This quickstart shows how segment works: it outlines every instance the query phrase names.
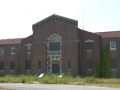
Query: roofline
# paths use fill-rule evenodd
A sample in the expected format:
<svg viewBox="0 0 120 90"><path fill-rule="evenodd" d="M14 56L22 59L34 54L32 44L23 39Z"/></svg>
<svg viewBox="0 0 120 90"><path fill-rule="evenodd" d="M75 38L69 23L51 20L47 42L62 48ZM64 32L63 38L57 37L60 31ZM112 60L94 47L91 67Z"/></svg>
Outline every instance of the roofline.
<svg viewBox="0 0 120 90"><path fill-rule="evenodd" d="M79 22L77 20L65 17L58 15L54 14L49 16L48 17L37 22L32 25L33 26L39 23L44 21L53 16L59 17L70 20L75 22Z"/></svg>

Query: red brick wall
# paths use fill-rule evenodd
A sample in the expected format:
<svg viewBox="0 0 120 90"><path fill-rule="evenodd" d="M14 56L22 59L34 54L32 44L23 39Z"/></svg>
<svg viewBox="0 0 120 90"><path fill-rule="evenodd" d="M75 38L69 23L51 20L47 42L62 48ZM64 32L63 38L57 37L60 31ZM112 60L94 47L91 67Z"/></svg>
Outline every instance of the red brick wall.
<svg viewBox="0 0 120 90"><path fill-rule="evenodd" d="M20 51L19 47L20 49L20 44L10 44L12 45L8 44L7 45L3 45L4 49L4 55L0 55L0 61L4 61L4 71L0 71L0 75L4 75L12 73L17 73L15 74L19 73L19 62L20 58L19 57ZM10 63L11 61L15 61L15 71L10 71ZM11 54L11 47L15 47L15 51L16 49L15 54Z"/></svg>
<svg viewBox="0 0 120 90"><path fill-rule="evenodd" d="M32 44L33 36L32 35L22 40L21 42L21 56L20 56L20 72L22 74L28 73L26 72L26 62L27 60L30 61L32 63L32 53L31 54L27 54L27 52L26 52L26 47L25 44L31 43ZM31 51L32 52L32 51ZM30 73L31 73L31 72Z"/></svg>
<svg viewBox="0 0 120 90"><path fill-rule="evenodd" d="M93 61L93 68L94 70L95 66L94 64L95 60L100 60L100 37L97 35L96 34L81 30L80 32L81 46L81 73L83 76L92 75L93 75L93 70L89 71L91 70L87 70L87 65L86 62L87 64L87 59L92 59ZM93 40L93 42L92 51L87 51L86 49L86 45L85 41L88 40L89 39Z"/></svg>
<svg viewBox="0 0 120 90"><path fill-rule="evenodd" d="M119 66L120 62L120 52L119 54L120 50L120 38L103 38L102 40L102 44L103 48L104 48L106 44L110 45L110 41L116 41L116 50L110 50L111 58L116 58L117 60L117 70L111 70L111 72L112 76L119 77L120 77L120 64Z"/></svg>
<svg viewBox="0 0 120 90"><path fill-rule="evenodd" d="M34 43L32 47L32 54L31 52L32 58L32 74L37 74L45 72L47 72L47 44L46 42L48 37L50 37L50 33L51 34L55 33L62 37L62 41L65 41L62 44L62 69L63 67L62 72L65 73L63 72L68 72L68 66L67 68L68 64L67 66L68 62L68 60L71 60L72 61L72 65L71 68L72 66L71 73L72 75L77 76L78 74L78 67L79 53L78 55L79 51L79 43L77 42L66 42L69 40L73 40L78 39L78 29L76 27L69 24L67 24L71 22L67 22L67 20L62 22L61 20L61 22L56 20L56 21L53 19L52 18L49 22L45 22L42 27L41 25L40 28L39 26L38 24L38 28L34 30L33 35L33 41ZM39 71L37 67L38 61L41 60L42 67L40 68L43 68ZM24 68L23 66L22 68Z"/></svg>

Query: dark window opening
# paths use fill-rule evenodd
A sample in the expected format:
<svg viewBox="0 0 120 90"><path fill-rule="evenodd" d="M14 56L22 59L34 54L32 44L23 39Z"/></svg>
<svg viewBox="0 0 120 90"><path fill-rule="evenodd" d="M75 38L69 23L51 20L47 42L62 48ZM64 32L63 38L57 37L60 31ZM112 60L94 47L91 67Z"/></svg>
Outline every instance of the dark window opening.
<svg viewBox="0 0 120 90"><path fill-rule="evenodd" d="M38 61L38 69L41 69L41 61Z"/></svg>
<svg viewBox="0 0 120 90"><path fill-rule="evenodd" d="M71 60L68 60L68 69L71 69Z"/></svg>
<svg viewBox="0 0 120 90"><path fill-rule="evenodd" d="M86 49L88 50L92 50L92 42L86 42Z"/></svg>
<svg viewBox="0 0 120 90"><path fill-rule="evenodd" d="M13 61L11 61L10 66L10 70L15 70L15 62Z"/></svg>
<svg viewBox="0 0 120 90"><path fill-rule="evenodd" d="M87 69L93 69L93 63L92 59L88 59L90 60L87 60Z"/></svg>
<svg viewBox="0 0 120 90"><path fill-rule="evenodd" d="M26 70L30 70L30 61L26 61Z"/></svg>
<svg viewBox="0 0 120 90"><path fill-rule="evenodd" d="M4 62L2 61L0 61L0 70L4 70Z"/></svg>
<svg viewBox="0 0 120 90"><path fill-rule="evenodd" d="M111 69L117 69L117 61L114 57L114 59L111 59Z"/></svg>
<svg viewBox="0 0 120 90"><path fill-rule="evenodd" d="M60 51L60 42L50 42L50 51Z"/></svg>

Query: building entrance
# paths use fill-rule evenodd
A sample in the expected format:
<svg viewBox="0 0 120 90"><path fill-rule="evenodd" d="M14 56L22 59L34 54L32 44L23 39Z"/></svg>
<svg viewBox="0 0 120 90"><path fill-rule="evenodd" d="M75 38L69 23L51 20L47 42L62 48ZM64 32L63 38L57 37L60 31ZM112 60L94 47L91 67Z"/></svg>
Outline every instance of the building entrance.
<svg viewBox="0 0 120 90"><path fill-rule="evenodd" d="M60 73L60 67L59 62L52 62L52 73L55 74L56 73Z"/></svg>

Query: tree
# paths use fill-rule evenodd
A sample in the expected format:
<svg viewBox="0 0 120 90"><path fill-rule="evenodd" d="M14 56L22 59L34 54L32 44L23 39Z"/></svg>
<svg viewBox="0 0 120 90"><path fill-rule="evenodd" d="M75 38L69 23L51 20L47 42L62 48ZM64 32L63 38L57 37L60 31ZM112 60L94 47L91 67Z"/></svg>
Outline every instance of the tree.
<svg viewBox="0 0 120 90"><path fill-rule="evenodd" d="M100 61L95 61L95 73L97 76L98 77L110 78L111 77L111 73L110 64L111 66L110 61L110 49L108 44L107 43L104 49L102 47L101 50L101 61L99 62Z"/></svg>
<svg viewBox="0 0 120 90"><path fill-rule="evenodd" d="M95 62L95 66L96 68L94 70L95 76L99 77L100 79L101 77L101 70L100 63L97 59Z"/></svg>
<svg viewBox="0 0 120 90"><path fill-rule="evenodd" d="M101 60L100 64L101 68L101 77L108 78L112 77L111 76L111 73L110 64L111 66L110 61L110 49L108 44L107 43L104 49L102 47Z"/></svg>

